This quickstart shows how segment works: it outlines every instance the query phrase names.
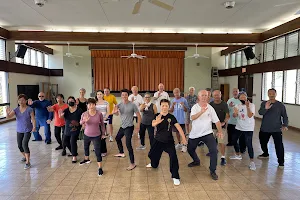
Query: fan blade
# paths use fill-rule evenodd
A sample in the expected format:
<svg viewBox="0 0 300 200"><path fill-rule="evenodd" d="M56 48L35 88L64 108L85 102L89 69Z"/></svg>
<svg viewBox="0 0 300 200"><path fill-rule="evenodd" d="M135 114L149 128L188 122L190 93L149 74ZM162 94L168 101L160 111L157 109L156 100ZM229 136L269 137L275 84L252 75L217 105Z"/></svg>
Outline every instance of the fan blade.
<svg viewBox="0 0 300 200"><path fill-rule="evenodd" d="M167 10L169 11L173 10L174 7L163 2L159 0L149 0L149 2L157 6Z"/></svg>
<svg viewBox="0 0 300 200"><path fill-rule="evenodd" d="M199 55L200 58L204 58L208 59L209 57L203 55Z"/></svg>
<svg viewBox="0 0 300 200"><path fill-rule="evenodd" d="M299 4L300 2L289 2L291 3L278 4L273 7L289 6L287 5Z"/></svg>
<svg viewBox="0 0 300 200"><path fill-rule="evenodd" d="M121 56L121 58L127 58L131 56L129 56Z"/></svg>
<svg viewBox="0 0 300 200"><path fill-rule="evenodd" d="M70 57L74 57L83 58L83 56L77 55L73 55Z"/></svg>
<svg viewBox="0 0 300 200"><path fill-rule="evenodd" d="M143 0L139 0L139 1L135 3L134 10L133 8L132 14L138 14L140 10L141 6Z"/></svg>

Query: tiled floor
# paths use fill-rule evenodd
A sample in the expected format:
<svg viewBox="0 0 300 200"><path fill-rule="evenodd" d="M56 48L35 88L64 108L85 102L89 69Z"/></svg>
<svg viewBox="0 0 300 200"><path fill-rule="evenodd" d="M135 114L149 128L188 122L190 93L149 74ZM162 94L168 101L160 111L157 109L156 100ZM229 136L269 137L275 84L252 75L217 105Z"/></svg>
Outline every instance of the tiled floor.
<svg viewBox="0 0 300 200"><path fill-rule="evenodd" d="M257 166L257 171L250 171L247 166L249 161L247 154L243 156L243 161L229 161L226 167L218 166L219 181L214 181L210 178L208 169L209 158L204 155L208 152L206 147L198 149L198 153L201 157L201 167L190 168L186 165L192 160L187 153L178 152L180 166L181 186L174 186L170 177L168 156L164 153L159 169L146 169L145 165L149 162L147 155L149 148L143 151L135 151L136 161L138 167L132 171L125 170L128 165L128 156L124 159L114 158L113 155L118 152L116 142L108 143L109 151L108 157L104 158L104 176L98 177L94 153L91 152L92 164L81 166L71 163L71 159L60 155L61 151L54 151L57 144L54 138L52 145L46 145L42 142L30 142L33 167L29 170L25 171L22 164L18 162L21 157L16 143L15 122L0 125L0 199L74 199L112 199L121 200L130 199L134 200L153 199L181 199L235 199L242 200L251 199L255 200L264 199L276 199L295 200L300 199L300 133L289 131L284 133L285 155L286 162L284 170L278 169L273 142L270 143L270 160L263 160L254 159ZM254 139L254 148L256 156L261 153L256 132ZM83 148L82 141L79 141L79 159L83 158ZM133 142L135 148L140 143L135 135ZM229 147L227 157L232 153L232 147ZM115 125L119 124L117 119Z"/></svg>

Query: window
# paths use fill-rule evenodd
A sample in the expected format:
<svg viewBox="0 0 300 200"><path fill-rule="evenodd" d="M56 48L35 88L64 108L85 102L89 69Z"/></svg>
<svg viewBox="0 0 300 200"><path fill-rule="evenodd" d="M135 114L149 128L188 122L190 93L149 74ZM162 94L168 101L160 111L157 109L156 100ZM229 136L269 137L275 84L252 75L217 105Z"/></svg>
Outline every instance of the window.
<svg viewBox="0 0 300 200"><path fill-rule="evenodd" d="M8 91L8 82L7 73L2 71L0 71L0 118L5 118L6 116L6 108L9 104Z"/></svg>
<svg viewBox="0 0 300 200"><path fill-rule="evenodd" d="M268 89L272 88L272 72L265 72L267 73L263 73L263 77L262 90L262 100L268 100Z"/></svg>
<svg viewBox="0 0 300 200"><path fill-rule="evenodd" d="M249 65L250 65L254 64L256 59L254 59L256 58L252 59L248 61ZM255 55L255 46L252 47L254 53Z"/></svg>
<svg viewBox="0 0 300 200"><path fill-rule="evenodd" d="M32 49L30 50L31 60L31 64L32 66L36 66L37 65L36 56L36 51Z"/></svg>
<svg viewBox="0 0 300 200"><path fill-rule="evenodd" d="M44 63L43 62L43 53L42 53L38 51L37 52L36 56L37 54L37 66L39 67L43 67Z"/></svg>
<svg viewBox="0 0 300 200"><path fill-rule="evenodd" d="M225 69L228 69L229 62L228 58L229 60L229 55L226 55L225 58ZM48 55L46 53L45 58L45 65L46 65L46 55L48 60ZM48 68L49 67L47 67L47 68ZM46 66L45 66L45 67L46 67Z"/></svg>
<svg viewBox="0 0 300 200"><path fill-rule="evenodd" d="M24 57L24 64L28 65L32 64L30 62L30 49L27 49L27 50Z"/></svg>
<svg viewBox="0 0 300 200"><path fill-rule="evenodd" d="M296 88L296 104L300 104L300 70L296 70L299 71L297 73Z"/></svg>
<svg viewBox="0 0 300 200"><path fill-rule="evenodd" d="M231 61L230 60L231 63L230 68L235 68L236 64L236 59L235 58L236 54L234 52L233 55L232 53L230 57Z"/></svg>
<svg viewBox="0 0 300 200"><path fill-rule="evenodd" d="M242 62L241 58L242 59L241 53L243 52L239 51L237 52L236 53L236 67L240 67L242 65L241 61Z"/></svg>
<svg viewBox="0 0 300 200"><path fill-rule="evenodd" d="M270 41L270 42L265 43L264 48L264 60L265 62L274 60L274 41Z"/></svg>
<svg viewBox="0 0 300 200"><path fill-rule="evenodd" d="M45 64L44 65L45 68L49 68L49 55L47 54L45 54L44 59ZM227 67L226 70L228 67L227 65Z"/></svg>
<svg viewBox="0 0 300 200"><path fill-rule="evenodd" d="M299 33L297 32L295 33L293 33L287 36L287 57L291 57L296 56L298 55L299 47Z"/></svg>
<svg viewBox="0 0 300 200"><path fill-rule="evenodd" d="M0 60L6 60L6 41L2 39L0 39Z"/></svg>
<svg viewBox="0 0 300 200"><path fill-rule="evenodd" d="M15 57L16 63L24 64L23 63L23 59L18 57ZM19 51L18 50L18 46L20 46L16 44L15 47L15 52Z"/></svg>
<svg viewBox="0 0 300 200"><path fill-rule="evenodd" d="M284 91L284 95L283 102L288 103L295 104L296 100L296 86L297 74L297 70L288 70L284 72L284 86L285 90Z"/></svg>
<svg viewBox="0 0 300 200"><path fill-rule="evenodd" d="M283 59L285 56L285 42L286 44L285 40L286 41L285 37L282 37L276 40L276 55L275 53L276 59Z"/></svg>
<svg viewBox="0 0 300 200"><path fill-rule="evenodd" d="M273 73L274 79L274 88L276 89L277 93L277 100L282 102L283 92L283 71L278 71Z"/></svg>
<svg viewBox="0 0 300 200"><path fill-rule="evenodd" d="M241 55L242 53L242 66L246 66L248 64L248 60L247 60L244 52L242 51Z"/></svg>

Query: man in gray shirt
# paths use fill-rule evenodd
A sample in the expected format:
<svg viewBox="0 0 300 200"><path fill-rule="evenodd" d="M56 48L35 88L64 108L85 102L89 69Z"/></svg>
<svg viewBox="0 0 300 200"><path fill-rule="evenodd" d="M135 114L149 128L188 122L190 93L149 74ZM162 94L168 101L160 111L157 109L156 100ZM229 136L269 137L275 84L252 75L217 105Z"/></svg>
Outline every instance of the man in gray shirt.
<svg viewBox="0 0 300 200"><path fill-rule="evenodd" d="M269 158L268 148L267 145L271 136L272 136L274 141L277 158L278 158L279 168L283 169L284 165L284 148L282 140L282 131L286 131L288 126L288 118L284 104L276 100L276 94L277 96L276 90L272 88L268 90L268 94L269 100L262 102L259 110L259 114L263 116L261 127L260 129L259 138L263 154L259 155L258 158Z"/></svg>
<svg viewBox="0 0 300 200"><path fill-rule="evenodd" d="M123 148L122 139L125 134L126 140L126 144L129 154L131 164L130 165L127 169L128 170L133 170L136 166L134 160L134 156L131 139L134 131L133 118L135 113L137 115L138 121L136 126L135 131L137 134L139 132L141 120L141 116L139 111L136 105L128 100L129 92L130 91L126 89L122 89L124 90L121 90L121 94L122 102L118 104L118 105L114 107L113 114L120 115L121 122L121 126L115 138L118 146L119 152L120 153L114 156L124 158L125 156Z"/></svg>

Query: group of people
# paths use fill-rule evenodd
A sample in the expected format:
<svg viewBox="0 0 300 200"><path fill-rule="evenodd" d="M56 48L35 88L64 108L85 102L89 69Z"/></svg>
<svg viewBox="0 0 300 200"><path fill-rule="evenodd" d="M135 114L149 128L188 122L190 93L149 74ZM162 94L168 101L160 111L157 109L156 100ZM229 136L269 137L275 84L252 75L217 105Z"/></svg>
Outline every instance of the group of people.
<svg viewBox="0 0 300 200"><path fill-rule="evenodd" d="M102 157L107 156L106 138L113 142L113 115L120 115L121 124L115 138L119 152L115 157L122 158L126 157L123 146L122 139L125 135L130 164L127 170L132 170L136 167L132 142L132 137L134 132L139 135L140 145L136 150L146 150L145 135L147 129L149 137L150 149L148 156L151 162L145 167L152 168L157 168L163 151L169 154L170 160L170 170L174 185L180 185L179 167L176 149L184 152L188 152L192 159L188 167L200 166L200 160L196 152L197 147L204 144L208 147L210 159L210 174L213 180L219 179L216 171L218 152L222 153L220 165L226 165L226 146L234 146L235 154L228 158L242 160L242 155L247 149L250 159L249 168L255 171L254 155L252 140L255 124L255 105L248 100L246 92L239 92L238 88L233 89L233 97L226 102L222 101L222 93L218 89L211 93L211 89L200 90L196 96L194 87L189 87L189 93L182 97L179 87L173 90L174 97L171 101L168 93L164 91L164 85L160 83L157 91L153 96L153 101L150 93L145 93L143 98L138 92L138 86L133 86L131 92L127 89L121 90L121 97L122 101L118 103L115 96L111 94L109 89L99 90L95 93L95 98L85 98L85 89L80 89L80 95L77 99L70 95L65 103L63 94L56 95L57 103L53 105L46 99L44 93L40 92L38 96L39 100L33 101L22 94L18 96L18 107L13 110L7 109L7 118L16 116L17 121L17 136L18 146L23 156L22 161L26 163L24 169L30 168L30 153L28 145L32 132L34 136L34 141L41 141L42 138L38 131L42 125L45 129L45 144L51 144L51 137L50 124L54 117L54 130L56 139L59 145L55 150L61 150L64 157L68 148L73 163L77 163L77 141L80 135L83 134L84 146L84 158L79 165L87 164L91 162L89 158L91 141L93 143L98 165L98 176L103 175L102 164ZM269 158L267 145L271 135L273 137L280 169L284 167L284 151L282 139L282 131L287 130L288 120L284 104L276 100L276 89L269 89L268 94L270 100L262 102L258 113L263 116L259 137L263 154L257 158ZM174 140L173 132L176 132L177 144Z"/></svg>

